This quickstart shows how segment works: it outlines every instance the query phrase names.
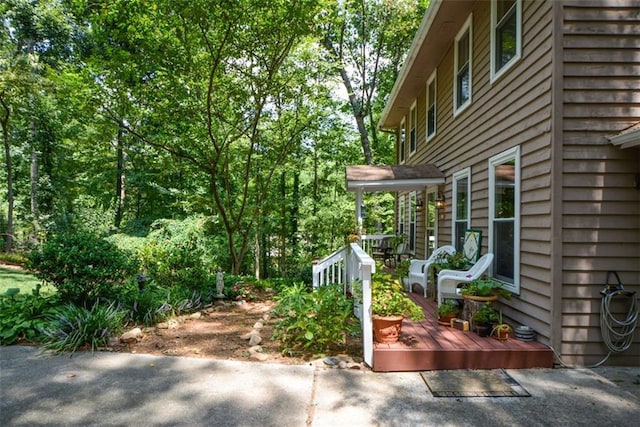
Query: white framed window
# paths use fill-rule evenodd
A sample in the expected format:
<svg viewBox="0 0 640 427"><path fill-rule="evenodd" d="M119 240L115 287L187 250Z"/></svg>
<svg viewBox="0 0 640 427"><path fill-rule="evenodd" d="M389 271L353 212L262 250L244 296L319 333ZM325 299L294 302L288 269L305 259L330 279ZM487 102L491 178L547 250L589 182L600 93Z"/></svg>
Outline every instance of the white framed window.
<svg viewBox="0 0 640 427"><path fill-rule="evenodd" d="M425 258L428 258L438 246L437 237L437 210L436 205L437 191L437 187L432 187L427 189L425 207L424 205L425 219Z"/></svg>
<svg viewBox="0 0 640 427"><path fill-rule="evenodd" d="M455 38L454 67L454 83L453 87L454 91L454 115L461 113L471 103L472 95L472 15L470 15L460 31Z"/></svg>
<svg viewBox="0 0 640 427"><path fill-rule="evenodd" d="M492 269L493 277L505 283L504 288L516 293L520 292L519 274L520 256L520 152L519 147L515 147L489 159L489 251L494 254Z"/></svg>
<svg viewBox="0 0 640 427"><path fill-rule="evenodd" d="M414 101L413 105L411 106L409 124L410 122L410 154L412 154L416 151L417 145L417 103Z"/></svg>
<svg viewBox="0 0 640 427"><path fill-rule="evenodd" d="M398 227L397 234L402 235L406 233L406 215L405 217L406 211L406 207L405 203L406 199L404 195L400 195L398 198L398 223L397 221Z"/></svg>
<svg viewBox="0 0 640 427"><path fill-rule="evenodd" d="M452 244L458 251L462 251L464 242L465 230L471 228L470 220L471 216L471 168L465 168L453 174L452 183L453 188L452 207L452 212L454 229L452 234L453 240Z"/></svg>
<svg viewBox="0 0 640 427"><path fill-rule="evenodd" d="M417 196L415 191L410 193L409 216L409 240L408 240L410 252L414 253L416 248L417 230L416 231L417 219L417 202Z"/></svg>
<svg viewBox="0 0 640 427"><path fill-rule="evenodd" d="M521 56L522 34L522 0L491 0L491 81L492 82L501 76L519 60Z"/></svg>
<svg viewBox="0 0 640 427"><path fill-rule="evenodd" d="M432 73L427 82L426 95L426 140L428 141L436 135L437 125L437 70Z"/></svg>
<svg viewBox="0 0 640 427"><path fill-rule="evenodd" d="M406 133L405 120L404 118L401 122L400 126L399 135L399 163L402 163L401 164L405 162L406 150Z"/></svg>

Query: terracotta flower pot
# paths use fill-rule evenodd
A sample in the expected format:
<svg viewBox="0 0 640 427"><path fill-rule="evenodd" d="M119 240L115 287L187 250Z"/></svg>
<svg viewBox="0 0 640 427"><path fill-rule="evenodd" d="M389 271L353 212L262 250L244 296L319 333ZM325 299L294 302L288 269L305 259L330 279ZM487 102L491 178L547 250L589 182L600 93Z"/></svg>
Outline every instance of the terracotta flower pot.
<svg viewBox="0 0 640 427"><path fill-rule="evenodd" d="M383 316L373 315L372 318L374 339L377 343L393 343L398 341L401 330L402 322L404 318L403 316Z"/></svg>
<svg viewBox="0 0 640 427"><path fill-rule="evenodd" d="M438 318L438 323L444 326L450 326L451 324L451 320L457 317L458 317L458 313L453 313L445 315L440 315Z"/></svg>
<svg viewBox="0 0 640 427"><path fill-rule="evenodd" d="M495 295L485 296L480 296L472 295L462 294L463 298L467 300L479 302L492 302L497 300L499 296Z"/></svg>

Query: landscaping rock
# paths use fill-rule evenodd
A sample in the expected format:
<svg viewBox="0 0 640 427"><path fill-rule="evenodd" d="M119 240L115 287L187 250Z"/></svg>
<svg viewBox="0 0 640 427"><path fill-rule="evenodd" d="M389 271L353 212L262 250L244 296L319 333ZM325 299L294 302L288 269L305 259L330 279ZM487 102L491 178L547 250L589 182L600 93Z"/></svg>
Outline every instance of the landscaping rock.
<svg viewBox="0 0 640 427"><path fill-rule="evenodd" d="M258 344L262 341L262 337L261 339L260 335L253 333L249 339L249 344L250 346L254 346Z"/></svg>
<svg viewBox="0 0 640 427"><path fill-rule="evenodd" d="M123 343L133 343L137 342L139 338L141 338L143 334L140 328L135 328L121 335L120 340Z"/></svg>

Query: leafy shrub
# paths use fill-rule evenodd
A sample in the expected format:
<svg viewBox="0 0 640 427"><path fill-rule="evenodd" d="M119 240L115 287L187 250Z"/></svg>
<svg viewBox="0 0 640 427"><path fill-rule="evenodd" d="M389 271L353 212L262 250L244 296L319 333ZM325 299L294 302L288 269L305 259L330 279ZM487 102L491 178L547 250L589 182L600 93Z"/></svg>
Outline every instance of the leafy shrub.
<svg viewBox="0 0 640 427"><path fill-rule="evenodd" d="M50 239L31 252L29 259L29 266L37 277L55 286L64 300L80 305L94 302L101 298L110 298L117 294L117 287L122 285L136 273L137 267L133 260L111 243L103 239L86 232L77 232L53 235Z"/></svg>
<svg viewBox="0 0 640 427"><path fill-rule="evenodd" d="M144 271L154 279L159 286L168 287L183 285L192 289L215 286L215 272L216 262L212 245L206 234L206 220L198 217L181 221L167 220L159 220L152 225L153 231L149 233L146 243L139 253Z"/></svg>
<svg viewBox="0 0 640 427"><path fill-rule="evenodd" d="M137 323L142 323L146 325L151 325L165 320L170 317L197 310L213 300L213 291L202 294L197 290L192 290L180 285L169 288L160 286L153 281L146 283L142 289L132 286L123 291L118 298L119 306L126 314L127 319Z"/></svg>
<svg viewBox="0 0 640 427"><path fill-rule="evenodd" d="M282 290L278 298L275 313L281 318L274 328L273 339L280 340L283 353L293 354L298 352L316 354L331 352L345 345L347 335L356 331L359 325L352 313L353 307L352 302L343 294L341 285L332 285L324 286L315 291L311 291L303 284L297 284Z"/></svg>
<svg viewBox="0 0 640 427"><path fill-rule="evenodd" d="M55 306L59 303L59 299L55 296L44 297L40 295L38 286L31 294L0 298L0 345L8 345L13 344L20 340L34 341L38 339L41 333L41 329L45 325L47 316Z"/></svg>
<svg viewBox="0 0 640 427"><path fill-rule="evenodd" d="M26 264L27 260L22 254L14 252L0 252L0 261L1 261L8 264L17 265L21 265Z"/></svg>
<svg viewBox="0 0 640 427"><path fill-rule="evenodd" d="M117 309L114 304L102 305L97 302L89 309L70 304L58 308L52 311L48 318L48 322L43 328L42 347L46 350L50 350L57 353L68 352L72 354L79 348L90 344L92 351L101 346L105 346L110 336L117 334L123 327L124 312Z"/></svg>

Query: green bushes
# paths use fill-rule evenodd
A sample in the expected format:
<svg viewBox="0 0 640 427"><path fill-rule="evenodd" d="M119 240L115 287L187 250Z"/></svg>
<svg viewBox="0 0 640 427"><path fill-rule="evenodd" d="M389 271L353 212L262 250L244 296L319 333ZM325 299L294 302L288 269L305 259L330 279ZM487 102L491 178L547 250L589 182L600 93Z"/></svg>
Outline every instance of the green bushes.
<svg viewBox="0 0 640 427"><path fill-rule="evenodd" d="M101 298L112 298L117 295L119 286L121 286L137 272L137 266L132 257L128 256L111 243L103 239L86 232L78 232L53 235L39 247L33 250L29 257L29 266L37 277L48 283L53 284L57 289L62 299L80 305L91 304Z"/></svg>
<svg viewBox="0 0 640 427"><path fill-rule="evenodd" d="M346 343L346 336L358 330L359 324L353 315L353 304L343 293L340 285L323 286L313 293L302 284L297 284L284 289L279 297L275 312L281 318L274 328L273 338L281 340L283 353L289 354L302 353L310 353L314 354L325 353L338 349Z"/></svg>
<svg viewBox="0 0 640 427"><path fill-rule="evenodd" d="M13 344L20 340L33 341L38 339L44 326L47 322L47 316L59 302L58 298L54 296L45 297L40 295L38 286L32 294L18 295L10 297L0 297L0 345L8 345Z"/></svg>
<svg viewBox="0 0 640 427"><path fill-rule="evenodd" d="M215 275L217 264L213 245L206 235L207 219L198 217L193 217L181 221L167 220L159 220L154 223L144 245L139 252L143 270L160 286L167 287L182 285L192 289L201 289L205 287L215 287Z"/></svg>

